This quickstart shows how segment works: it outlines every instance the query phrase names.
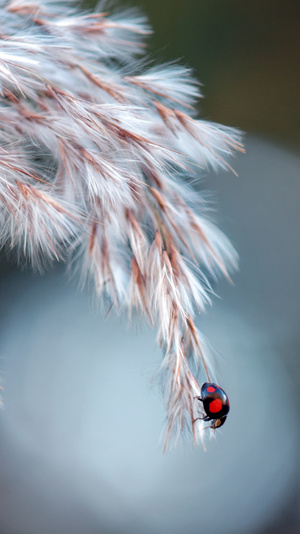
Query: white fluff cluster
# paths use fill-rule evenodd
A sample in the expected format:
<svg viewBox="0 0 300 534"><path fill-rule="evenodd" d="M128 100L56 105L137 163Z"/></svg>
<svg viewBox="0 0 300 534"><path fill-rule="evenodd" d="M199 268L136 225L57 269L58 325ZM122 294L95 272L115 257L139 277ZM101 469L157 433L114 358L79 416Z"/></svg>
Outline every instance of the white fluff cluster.
<svg viewBox="0 0 300 534"><path fill-rule="evenodd" d="M117 306L141 311L158 330L159 342L166 353L163 361L164 385L167 395L168 437L179 434L185 423L195 432L194 415L194 396L199 394L199 386L191 371L191 361L201 365L209 380L209 364L206 352L194 323L195 312L203 310L209 300L209 275L226 274L236 261L236 255L226 237L208 220L205 206L186 182L199 176L199 167L227 167L227 158L235 149L242 150L239 133L233 129L195 118L193 105L200 94L198 85L187 68L172 64L146 69L138 55L144 52L143 39L150 31L144 18L131 11L112 16L102 11L83 13L53 0L9 0L1 2L0 57L0 244L16 251L21 262L29 261L38 269L48 260L67 258L71 250L84 280L91 280L96 292Z"/></svg>

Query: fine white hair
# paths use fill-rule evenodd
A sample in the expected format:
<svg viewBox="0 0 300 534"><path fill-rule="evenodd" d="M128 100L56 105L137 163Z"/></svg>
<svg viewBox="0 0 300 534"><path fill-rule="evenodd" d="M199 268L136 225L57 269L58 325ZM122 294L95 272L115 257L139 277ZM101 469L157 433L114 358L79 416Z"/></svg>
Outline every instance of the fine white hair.
<svg viewBox="0 0 300 534"><path fill-rule="evenodd" d="M210 302L211 280L219 274L229 277L230 270L236 267L237 257L229 241L210 219L205 201L187 183L199 177L200 169L228 167L227 158L236 150L243 150L238 130L197 119L193 105L200 96L199 85L187 68L172 63L148 68L141 58L145 50L144 39L151 31L145 18L133 10L110 15L101 3L95 12L80 12L70 3L48 0L10 0L1 3L0 68L0 245L15 251L20 262L28 262L40 270L48 260L69 259L81 273L81 279L92 283L95 294L118 307L141 312L158 330L158 340L165 353L162 364L163 388L166 398L167 420L167 439L178 436L185 425L193 430L195 441L201 424L194 424L194 399L199 392L199 385L191 369L198 369L210 379L209 354L194 321L195 314Z"/></svg>

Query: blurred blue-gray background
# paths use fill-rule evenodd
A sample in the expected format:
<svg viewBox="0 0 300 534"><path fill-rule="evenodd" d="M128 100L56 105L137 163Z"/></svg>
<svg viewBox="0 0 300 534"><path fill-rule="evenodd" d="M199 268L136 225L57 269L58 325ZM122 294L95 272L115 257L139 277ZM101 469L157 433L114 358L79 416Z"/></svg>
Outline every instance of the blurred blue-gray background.
<svg viewBox="0 0 300 534"><path fill-rule="evenodd" d="M234 276L234 287L222 282L216 288L219 297L198 323L218 353L217 376L231 398L230 417L215 439L207 443L207 452L184 445L164 456L159 439L164 422L164 411L152 378L162 357L155 344L155 333L142 325L128 326L126 317L109 316L105 321L101 311L92 307L90 295L80 291L60 266L42 276L22 271L3 258L0 283L1 295L0 350L4 407L0 415L0 532L4 534L232 534L297 534L300 530L299 407L300 403L299 324L299 196L300 192L299 117L299 4L294 1L252 2L205 0L141 0L135 2L148 14L155 31L149 42L151 52L160 61L183 58L182 62L192 67L203 84L202 117L238 127L248 132L245 141L247 153L231 162L239 176L224 172L203 176L199 187L211 191L217 207L216 219L238 250L240 257L240 272Z"/></svg>

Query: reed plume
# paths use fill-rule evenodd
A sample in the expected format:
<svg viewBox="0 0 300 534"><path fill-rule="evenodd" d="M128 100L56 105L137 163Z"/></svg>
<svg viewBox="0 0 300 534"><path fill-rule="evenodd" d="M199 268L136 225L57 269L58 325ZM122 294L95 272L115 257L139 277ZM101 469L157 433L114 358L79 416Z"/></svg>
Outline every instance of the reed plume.
<svg viewBox="0 0 300 534"><path fill-rule="evenodd" d="M236 254L227 238L210 220L206 203L190 184L210 167L214 169L229 167L226 159L236 150L242 150L239 131L197 118L194 106L200 96L199 85L187 68L174 64L149 67L143 58L145 37L151 32L146 19L132 10L110 15L101 4L95 12L79 12L70 2L66 5L54 0L9 0L1 2L0 59L0 243L7 250L13 250L22 264L28 262L39 269L52 260L70 261L80 271L82 280L92 283L94 292L111 305L143 315L158 331L158 341L164 352L162 372L167 414L167 443L172 436L176 439L184 427L190 428L196 442L202 431L202 422L193 423L199 402L193 398L199 394L198 371L210 379L211 368L208 352L194 321L195 317L210 301L211 281L220 274L226 276L236 265Z"/></svg>

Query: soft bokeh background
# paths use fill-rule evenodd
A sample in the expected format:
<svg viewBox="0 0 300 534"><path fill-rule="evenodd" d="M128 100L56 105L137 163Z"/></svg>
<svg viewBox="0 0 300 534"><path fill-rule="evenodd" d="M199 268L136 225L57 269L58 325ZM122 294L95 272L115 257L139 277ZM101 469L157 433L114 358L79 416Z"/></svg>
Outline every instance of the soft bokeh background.
<svg viewBox="0 0 300 534"><path fill-rule="evenodd" d="M78 290L60 266L42 277L19 271L3 258L0 281L1 299L0 353L5 407L0 416L0 532L4 534L183 534L279 534L300 532L299 405L300 401L299 326L299 196L300 192L299 117L299 4L294 1L250 2L206 0L140 0L139 4L148 14L156 32L149 42L151 51L161 61L182 57L203 83L205 98L201 103L201 116L249 131L245 141L247 152L232 163L240 177L225 173L203 177L198 187L211 190L217 205L217 219L240 253L240 273L234 277L234 288L223 282L216 287L218 294L213 307L197 322L219 354L216 375L230 396L232 408L227 422L215 439L207 443L207 452L185 445L164 456L159 440L164 420L164 411L152 378L162 356L154 343L155 334L145 326L135 324L129 329L126 317L117 318L112 313L107 320L92 306L90 296Z"/></svg>

